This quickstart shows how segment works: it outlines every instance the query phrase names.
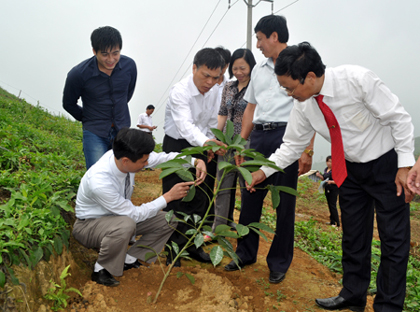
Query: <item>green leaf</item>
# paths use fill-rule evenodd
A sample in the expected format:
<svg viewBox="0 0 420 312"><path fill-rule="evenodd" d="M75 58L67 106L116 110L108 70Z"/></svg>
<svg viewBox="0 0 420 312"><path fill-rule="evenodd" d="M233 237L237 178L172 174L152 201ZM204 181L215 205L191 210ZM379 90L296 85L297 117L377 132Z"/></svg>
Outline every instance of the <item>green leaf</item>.
<svg viewBox="0 0 420 312"><path fill-rule="evenodd" d="M56 252L60 255L62 253L63 249L63 245L61 237L60 237L56 235L54 238L54 248Z"/></svg>
<svg viewBox="0 0 420 312"><path fill-rule="evenodd" d="M176 171L176 173L182 180L187 181L194 181L194 178L191 172L184 168L184 170L180 170Z"/></svg>
<svg viewBox="0 0 420 312"><path fill-rule="evenodd" d="M189 202L195 197L196 191L195 185L192 185L189 190L187 194L182 200L184 202Z"/></svg>
<svg viewBox="0 0 420 312"><path fill-rule="evenodd" d="M225 224L221 224L217 226L214 232L216 234L218 234L222 232L228 231L230 230L230 226L229 226Z"/></svg>
<svg viewBox="0 0 420 312"><path fill-rule="evenodd" d="M179 271L180 272L177 272L176 276L178 279L183 276L184 273Z"/></svg>
<svg viewBox="0 0 420 312"><path fill-rule="evenodd" d="M249 172L250 171L242 167L237 167L238 171L242 174L243 177L249 185L250 184L252 183L252 174Z"/></svg>
<svg viewBox="0 0 420 312"><path fill-rule="evenodd" d="M267 241L268 241L268 240L265 234L256 229L257 228L250 227L250 229L251 229L255 232L260 236L263 237L264 240Z"/></svg>
<svg viewBox="0 0 420 312"><path fill-rule="evenodd" d="M185 234L188 235L192 235L198 232L197 231L196 229L190 229L186 231Z"/></svg>
<svg viewBox="0 0 420 312"><path fill-rule="evenodd" d="M218 237L217 240L220 246L221 246L227 251L234 252L232 244L225 238L223 237Z"/></svg>
<svg viewBox="0 0 420 312"><path fill-rule="evenodd" d="M228 162L222 161L220 162L218 162L218 169L221 170L225 169L226 170L231 170L236 168L236 166Z"/></svg>
<svg viewBox="0 0 420 312"><path fill-rule="evenodd" d="M230 144L232 143L232 138L234 134L234 125L232 121L231 120L227 120L226 127L226 132L225 130L226 135L225 136L228 140L226 141L229 141L225 143Z"/></svg>
<svg viewBox="0 0 420 312"><path fill-rule="evenodd" d="M173 251L174 251L176 255L179 253L179 248L178 244L173 241L171 243Z"/></svg>
<svg viewBox="0 0 420 312"><path fill-rule="evenodd" d="M217 246L213 247L210 253L210 258L214 267L216 266L222 261L223 257L223 250L220 246Z"/></svg>
<svg viewBox="0 0 420 312"><path fill-rule="evenodd" d="M283 186L276 186L277 190L282 192L288 193L292 195L298 196L298 192L294 188Z"/></svg>
<svg viewBox="0 0 420 312"><path fill-rule="evenodd" d="M172 174L181 169L183 169L178 166L174 166L176 167L172 167L164 170L160 173L159 178L159 179L163 179L163 178L168 176Z"/></svg>
<svg viewBox="0 0 420 312"><path fill-rule="evenodd" d="M0 287L3 288L4 288L5 282L6 282L6 278L5 274L1 271L0 272Z"/></svg>
<svg viewBox="0 0 420 312"><path fill-rule="evenodd" d="M276 233L275 232L275 231L265 224L256 222L255 222L248 224L248 227L252 227L260 229L272 234Z"/></svg>
<svg viewBox="0 0 420 312"><path fill-rule="evenodd" d="M195 278L191 275L187 273L185 273L186 276L190 281L193 286L195 283Z"/></svg>
<svg viewBox="0 0 420 312"><path fill-rule="evenodd" d="M202 217L196 214L193 214L194 223L196 224L199 223L202 218L200 218Z"/></svg>
<svg viewBox="0 0 420 312"><path fill-rule="evenodd" d="M221 232L217 234L218 236L227 237L235 238L239 238L238 234L234 232L230 231L224 231L226 232Z"/></svg>
<svg viewBox="0 0 420 312"><path fill-rule="evenodd" d="M219 131L221 130L214 128L212 128L210 129L217 139L218 139L222 142L227 144L225 136L222 131Z"/></svg>
<svg viewBox="0 0 420 312"><path fill-rule="evenodd" d="M156 257L156 253L154 252L148 252L145 254L145 258L144 261L147 262L147 260L148 260L154 257L155 255Z"/></svg>
<svg viewBox="0 0 420 312"><path fill-rule="evenodd" d="M175 211L171 210L169 211L165 214L165 218L168 223L171 221L173 216L174 212Z"/></svg>
<svg viewBox="0 0 420 312"><path fill-rule="evenodd" d="M237 232L240 237L245 236L249 234L249 229L248 227L241 224L237 224L236 229Z"/></svg>
<svg viewBox="0 0 420 312"><path fill-rule="evenodd" d="M202 246L204 242L204 238L203 235L197 235L194 239L194 243L197 249L201 246Z"/></svg>
<svg viewBox="0 0 420 312"><path fill-rule="evenodd" d="M6 267L10 275L13 285L19 285L19 281L14 274L14 272L11 268L7 267Z"/></svg>
<svg viewBox="0 0 420 312"><path fill-rule="evenodd" d="M280 195L277 189L271 185L270 184L269 189L270 189L272 202L273 208L277 208L280 202Z"/></svg>

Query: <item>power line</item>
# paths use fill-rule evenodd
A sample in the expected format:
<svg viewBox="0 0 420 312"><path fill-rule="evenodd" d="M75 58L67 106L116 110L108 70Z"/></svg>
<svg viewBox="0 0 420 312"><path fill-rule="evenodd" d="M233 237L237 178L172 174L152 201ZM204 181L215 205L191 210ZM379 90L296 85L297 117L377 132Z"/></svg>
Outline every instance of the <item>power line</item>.
<svg viewBox="0 0 420 312"><path fill-rule="evenodd" d="M272 14L276 14L286 8L294 4L300 0L297 0L293 2L288 5L285 6L279 10Z"/></svg>

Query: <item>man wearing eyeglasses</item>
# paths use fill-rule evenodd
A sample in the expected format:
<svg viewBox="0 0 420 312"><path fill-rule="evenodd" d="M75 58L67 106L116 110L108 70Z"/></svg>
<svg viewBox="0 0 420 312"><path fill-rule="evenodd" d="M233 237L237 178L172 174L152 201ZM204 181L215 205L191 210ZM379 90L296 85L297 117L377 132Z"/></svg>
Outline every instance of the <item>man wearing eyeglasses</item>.
<svg viewBox="0 0 420 312"><path fill-rule="evenodd" d="M256 65L253 69L250 82L244 98L248 104L243 116L241 136L245 139L250 139L250 148L254 149L268 157L283 143L283 137L293 105L293 101L279 86L274 71L274 64L277 57L282 50L286 48L289 35L286 20L283 16L270 15L260 19L255 28L258 47L267 59ZM267 256L267 263L270 270L269 283L280 283L284 278L293 258L294 236L295 196L280 191L281 200L277 210L277 217L276 232L269 252ZM297 185L298 173L303 174L310 170L312 162L313 148L313 139L311 143L302 155L301 160L293 163L281 173L275 174L263 187L268 184L281 185L296 189ZM241 210L239 224L247 225L253 222L259 222L261 216L263 201L267 193L267 189L259 189L253 193L242 191ZM239 266L233 261L224 267L226 271L234 271L256 262L257 258L259 237L256 233L250 231L248 235L238 241L236 252L239 258Z"/></svg>
<svg viewBox="0 0 420 312"><path fill-rule="evenodd" d="M68 73L63 94L63 108L77 120L82 122L83 128L83 148L87 170L106 152L112 148L112 142L119 130L125 127L130 127L131 122L128 104L133 94L136 82L137 74L136 63L130 58L121 54L122 39L118 30L108 25L94 30L91 35L91 42L94 56L77 65ZM79 98L81 98L84 107L78 105Z"/></svg>
<svg viewBox="0 0 420 312"><path fill-rule="evenodd" d="M367 300L367 293L371 276L371 247L375 216L381 243L381 259L376 280L377 290L373 305L374 311L402 311L405 297L407 266L410 248L410 212L409 203L414 195L409 189L406 182L409 169L414 163L414 129L410 116L401 104L398 98L372 71L359 66L347 65L331 68L326 68L316 50L307 41L295 46L288 47L281 52L276 62L275 71L279 83L288 90L290 95L296 100L290 116L290 122L284 137L284 143L269 157L279 168L284 168L295 161L315 132L331 142L332 158L332 176L339 189L339 199L343 232L342 243L343 288L336 297L316 299L316 303L321 307L328 310L349 309L353 311L364 312ZM276 170L263 166L260 170L252 173L253 179L249 189L268 178Z"/></svg>

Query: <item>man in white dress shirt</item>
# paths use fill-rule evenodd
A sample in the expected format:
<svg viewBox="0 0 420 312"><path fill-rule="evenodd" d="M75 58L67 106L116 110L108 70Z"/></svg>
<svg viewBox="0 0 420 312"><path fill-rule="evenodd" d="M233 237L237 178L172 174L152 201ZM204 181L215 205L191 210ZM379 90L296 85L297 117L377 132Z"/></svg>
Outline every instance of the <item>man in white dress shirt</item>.
<svg viewBox="0 0 420 312"><path fill-rule="evenodd" d="M250 148L254 149L267 157L272 154L283 141L283 137L293 105L293 101L279 85L274 72L275 62L280 52L287 47L289 35L286 19L282 16L270 15L260 19L254 29L257 39L257 46L262 52L266 58L253 68L250 81L244 97L248 104L244 113L242 122L241 135L243 139L250 139ZM280 283L285 277L293 258L294 246L294 225L296 196L284 192L279 192L281 199L280 203L276 209L276 232L266 259L269 270L269 275L268 279L270 283ZM313 149L313 140L303 154L300 159L284 169L284 173L278 173L274 175L252 194L246 191L241 192L241 210L239 224L246 225L255 222L259 222L261 217L264 199L268 191L264 187L268 185L281 185L297 189L298 172L303 174L310 170L312 162ZM232 260L224 269L228 271L234 271L256 262L259 248L259 235L252 231L247 235L238 240L236 251L239 258L239 266Z"/></svg>
<svg viewBox="0 0 420 312"><path fill-rule="evenodd" d="M133 190L135 173L146 167L152 167L174 158L179 153L153 153L155 144L152 137L136 129L123 128L118 133L113 144L113 149L104 154L84 175L79 186L76 202L75 213L77 219L73 228L73 236L83 245L88 248L99 248L99 254L92 276L92 280L106 286L116 286L120 283L112 276L121 276L124 270L138 267L142 264L136 259L145 260L145 255L153 250L138 246L142 245L148 246L157 252L161 251L165 243L178 224L173 219L168 223L165 219L165 212L161 211L169 202L185 197L190 187L194 182L179 183L152 202L136 206L130 201ZM205 163L197 159L197 184L201 183L205 176ZM134 243L127 252L127 247L130 240L137 235L142 235L140 239ZM146 260L150 263L156 260L156 256Z"/></svg>
<svg viewBox="0 0 420 312"><path fill-rule="evenodd" d="M152 134L152 131L156 129L157 127L158 126L153 126L152 116L151 116L155 109L154 105L151 104L147 106L146 111L146 112L139 115L137 123L137 127L141 130L147 133Z"/></svg>
<svg viewBox="0 0 420 312"><path fill-rule="evenodd" d="M410 245L410 236L409 203L414 196L406 184L407 174L414 161L413 127L410 116L405 110L397 98L372 71L359 66L347 65L326 69L318 53L309 43L304 42L296 46L290 46L281 52L276 62L275 71L279 83L295 100L284 139L284 143L269 157L279 168L284 168L297 159L305 148L316 131L330 142L330 132L323 114L314 96L323 96L323 102L334 114L341 132L345 159L345 168L340 168L341 172L347 171L347 175L339 189L339 200L341 211L343 234L342 244L343 288L337 297L316 300L317 304L325 309L335 310L348 308L353 311L364 311L371 272L371 245L375 210L377 217L377 224L381 242L381 261L377 276L377 293L373 305L375 311L402 311L405 296L406 274ZM253 181L249 188L253 192L253 186L265 180L275 171L270 168L264 167L253 173ZM336 173L333 167L333 179ZM334 150L332 145L334 165Z"/></svg>
<svg viewBox="0 0 420 312"><path fill-rule="evenodd" d="M217 128L217 118L220 105L218 98L219 88L215 85L219 79L224 62L222 56L213 48L204 48L195 54L193 65L193 73L173 86L170 91L166 107L164 128L165 134L162 147L164 152L179 152L185 148L195 146L203 146L211 141L217 144L222 145L214 136L210 129ZM191 202L172 201L164 211L174 210L175 214L181 212L189 215L196 214L203 217L209 205L209 198L213 198L214 179L216 172L217 163L209 152L208 157L197 155L207 162L207 170L208 174L202 186L204 191L198 188L194 198ZM188 224L180 223L177 229L169 239L168 244L175 242L180 249L184 247L187 241L184 233L192 228ZM202 262L210 262L210 257L201 247L197 249L193 246L187 250L191 257ZM175 173L163 179L163 192L167 191L174 185L182 181ZM167 259L167 264L171 264L174 256L170 253ZM173 265L180 266L180 260ZM178 218L184 218L179 213Z"/></svg>

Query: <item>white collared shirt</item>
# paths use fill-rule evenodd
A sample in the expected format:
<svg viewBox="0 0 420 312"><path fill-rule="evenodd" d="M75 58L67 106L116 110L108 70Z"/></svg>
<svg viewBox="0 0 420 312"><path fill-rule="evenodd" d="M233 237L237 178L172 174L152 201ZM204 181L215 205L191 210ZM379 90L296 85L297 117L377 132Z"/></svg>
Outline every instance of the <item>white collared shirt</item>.
<svg viewBox="0 0 420 312"><path fill-rule="evenodd" d="M150 117L147 113L143 113L139 115L137 123L137 126L141 125L152 126L153 126L152 118L151 114ZM144 128L138 128L141 130L145 132L153 132L149 130L150 129Z"/></svg>
<svg viewBox="0 0 420 312"><path fill-rule="evenodd" d="M114 153L111 149L101 157L84 175L80 183L77 195L75 211L76 217L80 219L99 218L105 216L115 215L120 216L128 216L137 223L155 216L159 211L167 206L166 200L162 196L151 202L136 206L131 202L131 196L133 191L134 179L135 174L130 172L130 188L128 194L128 199L125 198L125 181L127 174L122 172L117 168L114 157ZM149 156L147 167L153 167L159 164L172 159L180 153L158 153L152 152Z"/></svg>
<svg viewBox="0 0 420 312"><path fill-rule="evenodd" d="M414 128L410 117L397 98L373 72L360 66L345 65L334 68L326 68L325 79L320 93L324 96L324 102L333 112L340 126L343 140L344 151L346 160L357 163L365 163L376 159L394 148L398 156L398 168L411 166L415 163L414 156ZM283 169L298 159L310 141L315 131L324 137L327 141L331 142L328 128L323 115L314 96L303 102L295 101L281 147L268 158L275 162L277 166ZM261 167L267 177L276 171L270 168Z"/></svg>
<svg viewBox="0 0 420 312"><path fill-rule="evenodd" d="M165 113L165 124L164 126L165 134L175 139L185 139L193 146L203 146L208 139L215 138L210 128L217 128L217 116L220 103L218 100L219 87L216 85L203 95L198 90L193 81L193 74L174 85L170 91Z"/></svg>
<svg viewBox="0 0 420 312"><path fill-rule="evenodd" d="M293 98L289 97L285 91L281 89L274 71L274 64L271 58L262 61L253 68L251 75L251 79L244 97L247 102L256 105L253 118L253 124L261 124L269 122L288 122L290 113L293 106Z"/></svg>

